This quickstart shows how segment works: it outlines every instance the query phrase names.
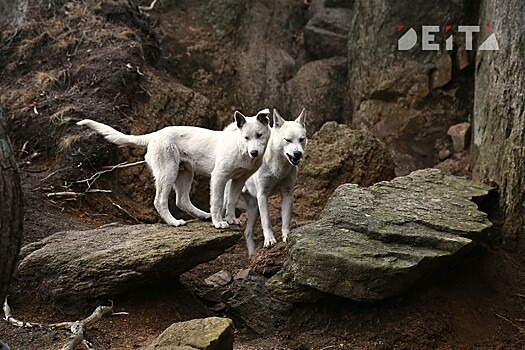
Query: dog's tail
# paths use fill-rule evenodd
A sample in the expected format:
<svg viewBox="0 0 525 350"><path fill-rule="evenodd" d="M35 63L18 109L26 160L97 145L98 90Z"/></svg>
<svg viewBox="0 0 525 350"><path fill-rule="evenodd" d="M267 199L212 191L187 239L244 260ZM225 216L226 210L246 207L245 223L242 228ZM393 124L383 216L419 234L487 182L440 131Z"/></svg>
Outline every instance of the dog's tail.
<svg viewBox="0 0 525 350"><path fill-rule="evenodd" d="M118 145L125 146L125 145L142 146L147 146L149 142L150 138L150 134L142 135L127 135L120 132L105 124L88 119L84 119L84 120L77 122L77 125L85 125L103 136L107 140Z"/></svg>

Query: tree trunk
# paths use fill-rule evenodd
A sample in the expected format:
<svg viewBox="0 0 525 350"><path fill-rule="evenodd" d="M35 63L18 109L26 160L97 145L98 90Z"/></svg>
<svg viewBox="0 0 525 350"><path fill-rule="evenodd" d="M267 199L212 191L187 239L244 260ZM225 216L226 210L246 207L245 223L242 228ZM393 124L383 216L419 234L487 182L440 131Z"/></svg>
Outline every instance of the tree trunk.
<svg viewBox="0 0 525 350"><path fill-rule="evenodd" d="M500 51L478 51L476 59L477 66L473 120L473 149L472 156L473 176L478 179L492 178L500 185L500 205L504 219L503 229L507 238L522 236L525 232L525 78L525 2L521 0L498 1L494 0L483 0L481 9L479 45L492 34L496 35ZM493 26L486 31L485 25Z"/></svg>
<svg viewBox="0 0 525 350"><path fill-rule="evenodd" d="M0 0L0 28L8 24L13 24L11 25L17 26L21 24L25 20L28 9L28 0ZM2 31L0 31L0 39L2 36Z"/></svg>
<svg viewBox="0 0 525 350"><path fill-rule="evenodd" d="M3 111L0 106L0 301L3 305L15 267L22 241L23 209L23 204L22 191L15 161L13 155L11 146L7 136L6 127Z"/></svg>

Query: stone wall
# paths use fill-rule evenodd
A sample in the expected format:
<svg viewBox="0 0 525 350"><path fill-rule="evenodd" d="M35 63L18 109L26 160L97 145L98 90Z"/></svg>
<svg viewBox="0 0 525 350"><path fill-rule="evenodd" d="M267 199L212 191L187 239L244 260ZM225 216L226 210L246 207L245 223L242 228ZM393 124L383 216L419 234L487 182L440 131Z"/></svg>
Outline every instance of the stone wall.
<svg viewBox="0 0 525 350"><path fill-rule="evenodd" d="M482 28L486 25L491 25L493 29L486 32L482 30L480 34L480 43L493 33L496 33L500 51L478 51L476 59L476 73L475 96L473 119L473 137L472 158L473 176L478 179L489 178L495 180L500 187L500 201L502 212L505 216L504 231L508 238L525 233L525 98L525 3L521 0L511 0L503 2L492 0L482 0L480 24Z"/></svg>
<svg viewBox="0 0 525 350"><path fill-rule="evenodd" d="M355 14L348 39L348 79L347 102L352 113L353 127L367 129L386 143L394 154L399 176L419 168L429 167L435 164L440 145L448 141L447 130L453 124L467 120L472 107L473 77L471 51L465 51L462 38L454 33L454 50L446 51L444 43L451 34L445 32L446 25L452 24L455 32L458 24L469 22L477 13L476 8L468 1L418 1L398 1L362 0L356 2L354 9ZM441 46L439 51L422 51L421 34L423 25L439 25L441 30L435 34L435 41ZM415 47L404 52L397 49L398 39L412 27L418 34L418 40Z"/></svg>

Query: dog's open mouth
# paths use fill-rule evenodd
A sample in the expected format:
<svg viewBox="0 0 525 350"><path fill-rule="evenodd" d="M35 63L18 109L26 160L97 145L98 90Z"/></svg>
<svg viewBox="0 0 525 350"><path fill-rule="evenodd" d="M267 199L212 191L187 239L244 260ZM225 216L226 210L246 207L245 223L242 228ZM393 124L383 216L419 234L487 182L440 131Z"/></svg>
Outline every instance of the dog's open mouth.
<svg viewBox="0 0 525 350"><path fill-rule="evenodd" d="M300 159L302 158L298 157L294 157L288 154L286 154L291 164L296 166L300 163Z"/></svg>

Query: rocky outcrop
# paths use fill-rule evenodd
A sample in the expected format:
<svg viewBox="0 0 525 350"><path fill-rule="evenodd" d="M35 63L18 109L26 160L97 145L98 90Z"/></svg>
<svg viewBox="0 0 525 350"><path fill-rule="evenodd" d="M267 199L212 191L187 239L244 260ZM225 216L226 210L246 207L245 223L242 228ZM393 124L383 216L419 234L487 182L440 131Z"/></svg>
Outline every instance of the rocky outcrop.
<svg viewBox="0 0 525 350"><path fill-rule="evenodd" d="M379 300L399 294L425 279L437 270L458 260L458 256L470 248L476 240L480 240L491 225L485 213L479 211L475 203L486 197L491 190L490 186L453 176L445 176L439 170L429 169L414 172L410 175L364 188L351 184L342 185L337 189L317 222L293 230L289 238L289 257L281 272L268 281L267 285L276 296L294 302L314 300L324 293L362 301Z"/></svg>
<svg viewBox="0 0 525 350"><path fill-rule="evenodd" d="M271 2L249 1L240 6L237 0L220 0L210 3L211 10L205 14L206 20L222 38L228 32L229 44L235 43L229 52L235 68L235 79L230 82L235 95L237 104L251 108L276 107L288 119L298 115L304 107L308 112L307 132L312 135L327 121L349 122L344 110L343 95L333 93L344 89L346 78L347 35L351 21L351 11L346 2L320 1L313 2L311 6L300 3L281 0Z"/></svg>
<svg viewBox="0 0 525 350"><path fill-rule="evenodd" d="M353 12L350 5L351 1L340 2L322 1L314 1L309 8L310 17L304 29L304 38L305 48L308 53L318 59L336 56L347 57L347 51L348 35L352 22Z"/></svg>
<svg viewBox="0 0 525 350"><path fill-rule="evenodd" d="M302 66L294 77L283 84L280 89L282 104L290 115L284 114L285 119L294 120L305 107L306 111L306 127L307 135L310 136L319 130L325 122L332 121L343 123L345 122L343 107L343 95L334 93L335 91L344 89L346 76L346 59L341 57L316 60Z"/></svg>
<svg viewBox="0 0 525 350"><path fill-rule="evenodd" d="M365 131L352 130L349 126L328 121L307 143L304 161L300 166L296 188L294 194L296 207L306 208L311 214L309 219L317 219L328 198L339 185L346 183L352 183L364 186L369 186L380 181L393 179L394 175L394 162L388 149L371 134ZM301 214L308 217L305 213Z"/></svg>
<svg viewBox="0 0 525 350"><path fill-rule="evenodd" d="M22 284L44 298L50 298L56 302L80 301L115 295L151 284L178 278L180 274L202 263L213 259L223 253L225 249L235 244L241 233L236 229L224 230L217 230L208 223L196 222L177 228L166 225L143 225L108 227L84 231L68 231L56 233L38 242L25 246L21 251L22 258L18 270L18 278Z"/></svg>
<svg viewBox="0 0 525 350"><path fill-rule="evenodd" d="M233 294L227 302L229 309L228 313L236 322L236 324L244 324L259 335L266 335L274 333L286 320L290 314L292 309L292 305L275 298L269 293L265 285L266 278L259 276L251 275L246 278L239 280L231 290Z"/></svg>
<svg viewBox="0 0 525 350"><path fill-rule="evenodd" d="M525 193L524 189L525 157L525 60L522 49L525 45L525 17L525 1L513 0L502 3L491 1L482 1L482 7L480 23L493 26L486 30L482 28L477 41L481 43L494 34L499 44L499 51L478 51L476 59L476 75L475 98L472 126L473 147L472 152L473 177L478 179L489 178L497 182L500 187L500 204L504 217L504 230L507 238L523 236L525 232Z"/></svg>
<svg viewBox="0 0 525 350"><path fill-rule="evenodd" d="M146 350L233 350L233 321L227 318L212 317L201 319L196 319L184 322L174 323L161 334Z"/></svg>
<svg viewBox="0 0 525 350"><path fill-rule="evenodd" d="M446 33L445 26L436 33L434 42L439 44L440 50L422 50L421 27L425 25L443 25L444 21L451 24L476 22L476 18L468 19L467 14L476 14L473 2L451 0L440 2L440 6L422 0L414 1L377 1L360 0L356 2L354 20L348 38L348 102L352 115L352 122L355 127L369 130L387 144L394 154L397 175L404 175L414 170L435 165L439 151L437 147L447 136L448 127L467 120L472 108L473 68L471 51L466 51L463 36L459 35L455 26ZM403 52L398 49L398 39L412 28L419 36L414 48ZM446 40L452 32L454 40L454 51L444 50Z"/></svg>

